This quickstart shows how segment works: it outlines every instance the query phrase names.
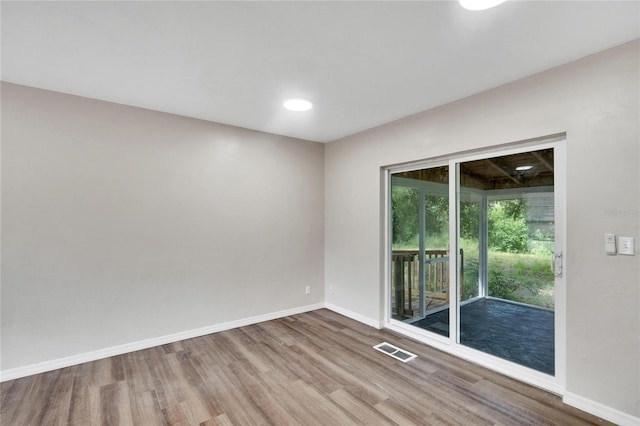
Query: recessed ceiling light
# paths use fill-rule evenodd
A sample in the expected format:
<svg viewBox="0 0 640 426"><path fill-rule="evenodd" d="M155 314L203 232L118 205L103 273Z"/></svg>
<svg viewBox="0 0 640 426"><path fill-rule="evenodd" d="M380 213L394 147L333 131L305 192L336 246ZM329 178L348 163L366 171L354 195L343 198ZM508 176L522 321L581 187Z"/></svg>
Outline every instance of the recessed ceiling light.
<svg viewBox="0 0 640 426"><path fill-rule="evenodd" d="M532 169L533 166L531 165L522 165L524 166L520 166L516 167L515 171L524 171Z"/></svg>
<svg viewBox="0 0 640 426"><path fill-rule="evenodd" d="M459 0L460 5L464 8L468 10L483 10L491 8L496 6L502 3L507 0Z"/></svg>
<svg viewBox="0 0 640 426"><path fill-rule="evenodd" d="M302 99L291 99L284 102L283 107L291 111L306 111L312 108L312 103L306 100Z"/></svg>

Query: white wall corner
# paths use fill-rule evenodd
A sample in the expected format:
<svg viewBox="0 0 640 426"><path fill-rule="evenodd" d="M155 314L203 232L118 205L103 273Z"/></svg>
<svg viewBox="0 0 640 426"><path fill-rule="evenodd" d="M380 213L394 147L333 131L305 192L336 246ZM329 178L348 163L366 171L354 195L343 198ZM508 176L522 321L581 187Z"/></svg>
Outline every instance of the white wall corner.
<svg viewBox="0 0 640 426"><path fill-rule="evenodd" d="M640 417L636 417L603 404L570 392L565 392L563 399L564 403L571 406L622 426L635 426L640 425Z"/></svg>
<svg viewBox="0 0 640 426"><path fill-rule="evenodd" d="M158 346L196 337L276 319L324 308L324 302L308 305L247 318L218 324L158 337L102 349L94 351L65 357L6 370L0 371L0 382L12 380L92 361Z"/></svg>
<svg viewBox="0 0 640 426"><path fill-rule="evenodd" d="M383 329L383 321L373 319L358 313L349 310L333 304L326 302L324 305L325 308L342 315L377 329Z"/></svg>

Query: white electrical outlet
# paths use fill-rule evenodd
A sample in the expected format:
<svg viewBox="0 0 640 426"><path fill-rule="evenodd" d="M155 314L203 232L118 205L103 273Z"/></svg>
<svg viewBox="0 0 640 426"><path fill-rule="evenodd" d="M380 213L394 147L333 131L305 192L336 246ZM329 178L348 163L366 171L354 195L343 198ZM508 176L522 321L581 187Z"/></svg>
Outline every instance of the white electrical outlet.
<svg viewBox="0 0 640 426"><path fill-rule="evenodd" d="M629 255L633 256L634 254L634 238L632 237L619 237L618 240L619 245L618 250L618 254L623 255Z"/></svg>
<svg viewBox="0 0 640 426"><path fill-rule="evenodd" d="M306 286L305 289L305 294L308 295L311 293L311 286Z"/></svg>

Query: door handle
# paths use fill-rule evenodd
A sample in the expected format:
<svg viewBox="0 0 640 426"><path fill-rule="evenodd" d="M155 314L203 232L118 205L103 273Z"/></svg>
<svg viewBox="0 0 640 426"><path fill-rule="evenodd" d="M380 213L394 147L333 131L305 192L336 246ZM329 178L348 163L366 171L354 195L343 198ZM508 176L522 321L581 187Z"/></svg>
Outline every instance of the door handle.
<svg viewBox="0 0 640 426"><path fill-rule="evenodd" d="M563 273L563 255L562 251L559 251L555 253L554 258L554 276L558 278L562 277Z"/></svg>

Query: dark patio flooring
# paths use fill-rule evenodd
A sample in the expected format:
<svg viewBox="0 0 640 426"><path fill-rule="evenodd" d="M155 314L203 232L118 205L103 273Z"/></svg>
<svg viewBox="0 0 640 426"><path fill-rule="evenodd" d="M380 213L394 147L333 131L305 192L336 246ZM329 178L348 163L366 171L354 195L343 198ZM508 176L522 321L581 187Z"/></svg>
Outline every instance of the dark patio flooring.
<svg viewBox="0 0 640 426"><path fill-rule="evenodd" d="M493 299L481 299L461 306L460 337L460 343L465 345L553 376L555 371L554 348L554 312ZM444 336L449 336L449 308L430 315L411 324Z"/></svg>

